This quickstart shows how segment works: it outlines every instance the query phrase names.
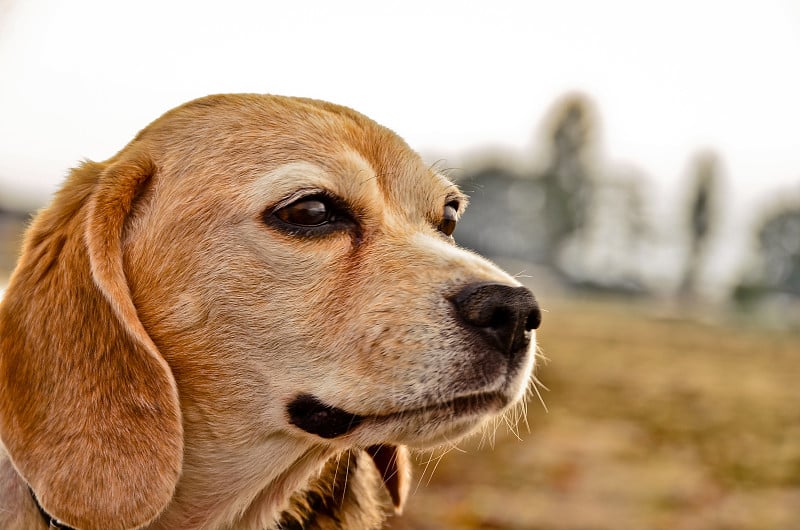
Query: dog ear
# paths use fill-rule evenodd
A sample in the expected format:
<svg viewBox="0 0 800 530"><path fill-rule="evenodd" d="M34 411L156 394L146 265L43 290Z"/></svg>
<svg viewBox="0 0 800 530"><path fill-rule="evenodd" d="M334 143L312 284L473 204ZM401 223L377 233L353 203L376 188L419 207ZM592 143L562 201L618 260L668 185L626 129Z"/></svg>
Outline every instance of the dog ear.
<svg viewBox="0 0 800 530"><path fill-rule="evenodd" d="M181 469L183 446L182 427L176 385L170 369L138 318L124 274L122 245L124 228L135 201L156 171L154 164L144 155L126 152L106 165L87 162L73 172L50 206L37 216L26 235L22 256L0 306L0 436L17 471L31 487L43 508L62 523L79 528L109 530L140 527L154 519L170 501Z"/></svg>
<svg viewBox="0 0 800 530"><path fill-rule="evenodd" d="M367 448L367 453L371 456L381 475L383 482L389 493L396 513L401 514L407 498L411 475L411 467L409 453L406 446L384 445L375 445Z"/></svg>

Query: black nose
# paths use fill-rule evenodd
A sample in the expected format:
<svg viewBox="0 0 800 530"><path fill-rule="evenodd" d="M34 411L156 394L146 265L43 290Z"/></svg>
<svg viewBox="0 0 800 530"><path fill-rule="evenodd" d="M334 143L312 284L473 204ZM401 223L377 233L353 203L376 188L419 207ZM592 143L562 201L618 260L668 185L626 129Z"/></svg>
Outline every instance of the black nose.
<svg viewBox="0 0 800 530"><path fill-rule="evenodd" d="M458 314L465 323L477 330L492 344L502 352L509 355L527 346L530 341L530 331L538 328L541 322L541 314L537 303L531 291L524 287L516 287L495 283L475 283L466 286L451 299Z"/></svg>

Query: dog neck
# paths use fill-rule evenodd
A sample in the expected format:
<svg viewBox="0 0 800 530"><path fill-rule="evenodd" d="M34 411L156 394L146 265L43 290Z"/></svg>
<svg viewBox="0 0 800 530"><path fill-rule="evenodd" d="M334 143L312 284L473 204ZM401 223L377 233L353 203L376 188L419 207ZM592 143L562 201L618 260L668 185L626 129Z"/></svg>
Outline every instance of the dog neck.
<svg viewBox="0 0 800 530"><path fill-rule="evenodd" d="M256 450L251 446L246 453L237 454L228 447L224 454L220 454L220 446L195 450L187 444L183 473L179 481L172 501L158 519L149 527L153 530L164 530L178 528L228 528L255 529L270 528L280 517L281 512L289 506L291 494L306 487L311 476L318 472L337 451L329 447L306 445L277 435L262 443ZM199 460L195 455L214 455L214 461ZM261 458L252 455L266 455Z"/></svg>
<svg viewBox="0 0 800 530"><path fill-rule="evenodd" d="M329 460L320 471L303 490L297 492L292 496L289 507L283 511L279 520L278 528L286 530L312 530L336 528L381 529L386 515L385 508L389 505L387 491L382 485L382 480L375 465L374 455L368 450L348 450Z"/></svg>

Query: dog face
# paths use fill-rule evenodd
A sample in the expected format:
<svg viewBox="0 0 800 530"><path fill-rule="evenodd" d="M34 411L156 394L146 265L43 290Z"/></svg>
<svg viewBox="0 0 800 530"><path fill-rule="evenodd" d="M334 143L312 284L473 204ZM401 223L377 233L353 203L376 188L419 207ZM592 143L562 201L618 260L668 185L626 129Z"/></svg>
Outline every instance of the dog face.
<svg viewBox="0 0 800 530"><path fill-rule="evenodd" d="M20 262L0 310L0 435L16 468L49 512L78 527L137 527L155 519L176 497L186 505L222 503L208 489L212 483L230 494L227 524L270 484L283 491L270 502L277 503L313 471L312 453L324 459L344 448L369 448L374 459L398 468L397 446L428 447L453 441L522 398L533 367L534 330L541 316L532 294L487 260L456 246L451 235L467 201L455 185L423 163L395 134L350 109L312 100L250 95L205 97L169 112L145 129L122 151L104 163L87 163L75 170L53 204L39 215L28 233ZM401 504L400 486L388 484L394 474L383 471L396 505Z"/></svg>
<svg viewBox="0 0 800 530"><path fill-rule="evenodd" d="M252 429L310 434L347 444L403 443L422 447L455 439L519 398L526 387L533 363L528 337L510 353L497 348L459 314L453 300L466 286L485 282L517 287L516 281L484 259L455 246L450 234L468 201L452 183L428 167L394 134L359 116L308 103L280 102L268 108L229 109L220 104L207 111L210 123L221 113L230 119L209 138L197 134L194 126L182 131L169 126L169 143L186 149L164 150L164 174L155 180L133 214L126 241L126 271L140 317L170 364L192 374L214 372L235 402L239 393ZM276 124L289 111L296 113L293 122ZM532 305L523 318L539 311Z"/></svg>

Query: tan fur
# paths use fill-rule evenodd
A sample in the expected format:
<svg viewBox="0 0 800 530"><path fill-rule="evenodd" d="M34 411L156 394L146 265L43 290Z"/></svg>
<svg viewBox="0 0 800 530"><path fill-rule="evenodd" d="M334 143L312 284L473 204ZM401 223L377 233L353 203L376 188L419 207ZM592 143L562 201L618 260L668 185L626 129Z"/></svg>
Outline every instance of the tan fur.
<svg viewBox="0 0 800 530"><path fill-rule="evenodd" d="M445 294L468 282L518 283L488 261L455 246L436 230L446 201L467 201L449 180L428 168L395 134L350 109L312 100L254 95L204 97L164 114L108 162L87 162L74 170L50 206L38 215L28 231L21 258L0 306L0 435L6 456L0 451L0 529L45 528L27 488L31 488L47 512L77 529L272 529L283 519L307 520L309 528L378 528L387 503L401 510L408 488L407 446L424 447L446 443L477 429L486 417L500 412L523 395L534 360L530 354L519 374L486 382L492 391L503 387L504 401L476 414L459 415L427 405L452 398L481 360L447 317ZM309 190L325 190L345 200L358 213L359 234L335 234L320 238L295 237L265 224L262 213ZM329 404L370 418L361 427L328 441L296 428L287 419L286 406L297 393L310 393ZM312 518L309 491L340 502L335 515Z"/></svg>

